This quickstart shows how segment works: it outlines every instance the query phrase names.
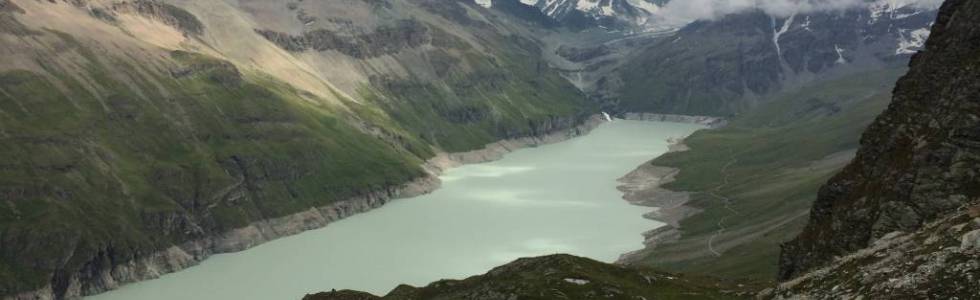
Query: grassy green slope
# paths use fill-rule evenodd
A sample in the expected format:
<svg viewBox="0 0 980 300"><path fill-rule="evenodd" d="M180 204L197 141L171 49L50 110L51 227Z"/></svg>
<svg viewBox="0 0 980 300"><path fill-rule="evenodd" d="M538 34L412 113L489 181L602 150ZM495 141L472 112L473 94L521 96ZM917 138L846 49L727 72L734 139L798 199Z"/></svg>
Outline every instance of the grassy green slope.
<svg viewBox="0 0 980 300"><path fill-rule="evenodd" d="M120 263L175 243L243 226L255 220L277 217L402 183L423 175L419 158L355 129L342 120L342 114L313 106L288 86L259 75L243 75L230 63L178 51L170 58L180 66L173 74L158 74L125 61L97 55L68 35L54 33L86 60L79 63L100 89L92 92L53 61L39 61L55 79L27 71L0 72L0 193L5 201L0 207L0 256L0 279L0 294L37 288L70 272L95 266ZM119 81L121 71L130 82Z"/></svg>
<svg viewBox="0 0 980 300"><path fill-rule="evenodd" d="M491 28L473 26L470 32L479 38L483 47L497 50L490 56L431 26L436 44L441 44L442 49L427 52L426 57L433 66L444 66L437 81L428 81L411 78L375 77L369 86L362 89L361 96L377 107L381 107L397 124L418 135L422 141L450 152L473 151L499 139L536 135L556 127L569 127L598 111L597 105L589 100L574 86L551 69L542 57L541 46L535 41L517 34L502 34Z"/></svg>
<svg viewBox="0 0 980 300"><path fill-rule="evenodd" d="M876 115L886 107L894 81L905 69L895 69L861 74L813 85L777 96L759 108L734 118L730 126L716 130L700 131L685 140L691 151L668 154L656 160L654 164L681 168L680 174L666 188L692 192L692 201L688 204L704 211L681 222L682 235L679 241L662 245L647 255L643 262L670 270L745 278L764 281L774 279L779 244L792 238L805 225L807 213L819 187L850 159L849 152L857 147L860 134ZM709 239L713 249L708 249Z"/></svg>

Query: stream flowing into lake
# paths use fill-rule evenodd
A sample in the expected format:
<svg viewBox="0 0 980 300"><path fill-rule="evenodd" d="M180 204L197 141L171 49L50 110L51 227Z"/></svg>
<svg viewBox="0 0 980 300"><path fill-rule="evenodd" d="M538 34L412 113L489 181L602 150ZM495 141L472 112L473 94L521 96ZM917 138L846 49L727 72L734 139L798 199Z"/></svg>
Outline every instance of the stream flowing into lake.
<svg viewBox="0 0 980 300"><path fill-rule="evenodd" d="M642 233L663 225L641 217L652 208L631 205L621 198L616 180L643 163L666 152L669 138L685 137L703 126L691 124L617 120L602 125L588 135L559 143L516 151L495 162L462 166L448 171L441 176L443 187L432 194L394 201L381 208L333 223L324 228L276 240L242 252L216 255L194 267L153 280L127 285L117 290L87 298L91 300L236 300L301 299L305 294L333 289L356 289L383 295L400 283L418 286L444 278L461 278L484 273L494 267L523 257L566 252L611 263L624 253L642 248Z"/></svg>

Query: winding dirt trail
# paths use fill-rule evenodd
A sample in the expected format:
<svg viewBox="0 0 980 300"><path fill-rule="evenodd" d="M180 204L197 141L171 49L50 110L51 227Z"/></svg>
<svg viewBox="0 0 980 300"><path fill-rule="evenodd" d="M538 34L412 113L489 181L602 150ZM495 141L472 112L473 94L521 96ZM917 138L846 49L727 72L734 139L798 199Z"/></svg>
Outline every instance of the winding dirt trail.
<svg viewBox="0 0 980 300"><path fill-rule="evenodd" d="M723 201L725 208L732 213L720 219L716 225L720 228L707 240L707 247L709 251L719 258L722 254L716 251L713 247L713 240L725 232L726 228L724 224L727 219L734 215L738 215L740 213L731 206L732 202L731 198L718 194L719 191L724 188L730 183L728 169L738 161L733 149L729 148L729 152L730 160L724 165L720 171L722 175L723 180L722 184L708 191L708 195Z"/></svg>

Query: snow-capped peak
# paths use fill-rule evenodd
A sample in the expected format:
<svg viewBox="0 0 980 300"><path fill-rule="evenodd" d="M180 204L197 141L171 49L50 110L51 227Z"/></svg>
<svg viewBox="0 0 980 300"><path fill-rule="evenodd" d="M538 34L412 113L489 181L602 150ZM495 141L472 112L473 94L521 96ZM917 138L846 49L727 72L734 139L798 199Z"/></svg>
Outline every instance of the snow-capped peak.
<svg viewBox="0 0 980 300"><path fill-rule="evenodd" d="M520 0L521 3L538 8L546 15L557 20L562 20L576 13L589 17L596 20L611 19L638 26L644 25L660 8L658 5L653 3L648 0Z"/></svg>

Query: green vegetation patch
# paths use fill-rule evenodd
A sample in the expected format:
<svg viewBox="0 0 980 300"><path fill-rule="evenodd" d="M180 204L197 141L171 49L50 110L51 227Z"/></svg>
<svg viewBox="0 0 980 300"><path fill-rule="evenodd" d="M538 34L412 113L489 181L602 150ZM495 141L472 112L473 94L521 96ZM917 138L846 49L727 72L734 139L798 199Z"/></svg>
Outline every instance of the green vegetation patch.
<svg viewBox="0 0 980 300"><path fill-rule="evenodd" d="M779 244L794 237L806 222L806 216L819 187L848 162L863 130L889 103L891 87L903 69L859 74L836 80L814 84L798 90L779 95L760 107L734 119L730 126L716 130L699 131L685 140L691 151L666 154L653 164L681 168L675 181L665 186L669 189L692 192L692 201L688 204L704 211L681 222L682 235L679 241L662 245L647 256L646 263L671 270L745 278L765 281L775 278Z"/></svg>
<svg viewBox="0 0 980 300"><path fill-rule="evenodd" d="M78 63L86 70L81 73L60 69L55 61L39 60L48 75L19 70L0 73L0 223L0 295L39 288L50 282L67 282L66 277L95 263L100 269L141 257L167 246L233 229L255 221L282 216L371 193L385 193L387 189L424 175L418 157L350 126L345 115L305 104L304 97L284 83L240 73L232 64L202 55L180 52L172 53L172 70L164 73L112 57L97 57L69 36L60 34L68 48L86 59Z"/></svg>
<svg viewBox="0 0 980 300"><path fill-rule="evenodd" d="M468 47L432 53L429 57L441 80L435 82L416 79L385 77L373 77L370 85L362 89L362 97L384 110L385 114L408 131L414 132L421 141L438 146L445 151L458 152L479 149L492 142L502 139L536 135L574 125L598 110L597 106L541 60L538 46L532 41L515 36L511 36L499 41L502 49L497 56L487 56Z"/></svg>

